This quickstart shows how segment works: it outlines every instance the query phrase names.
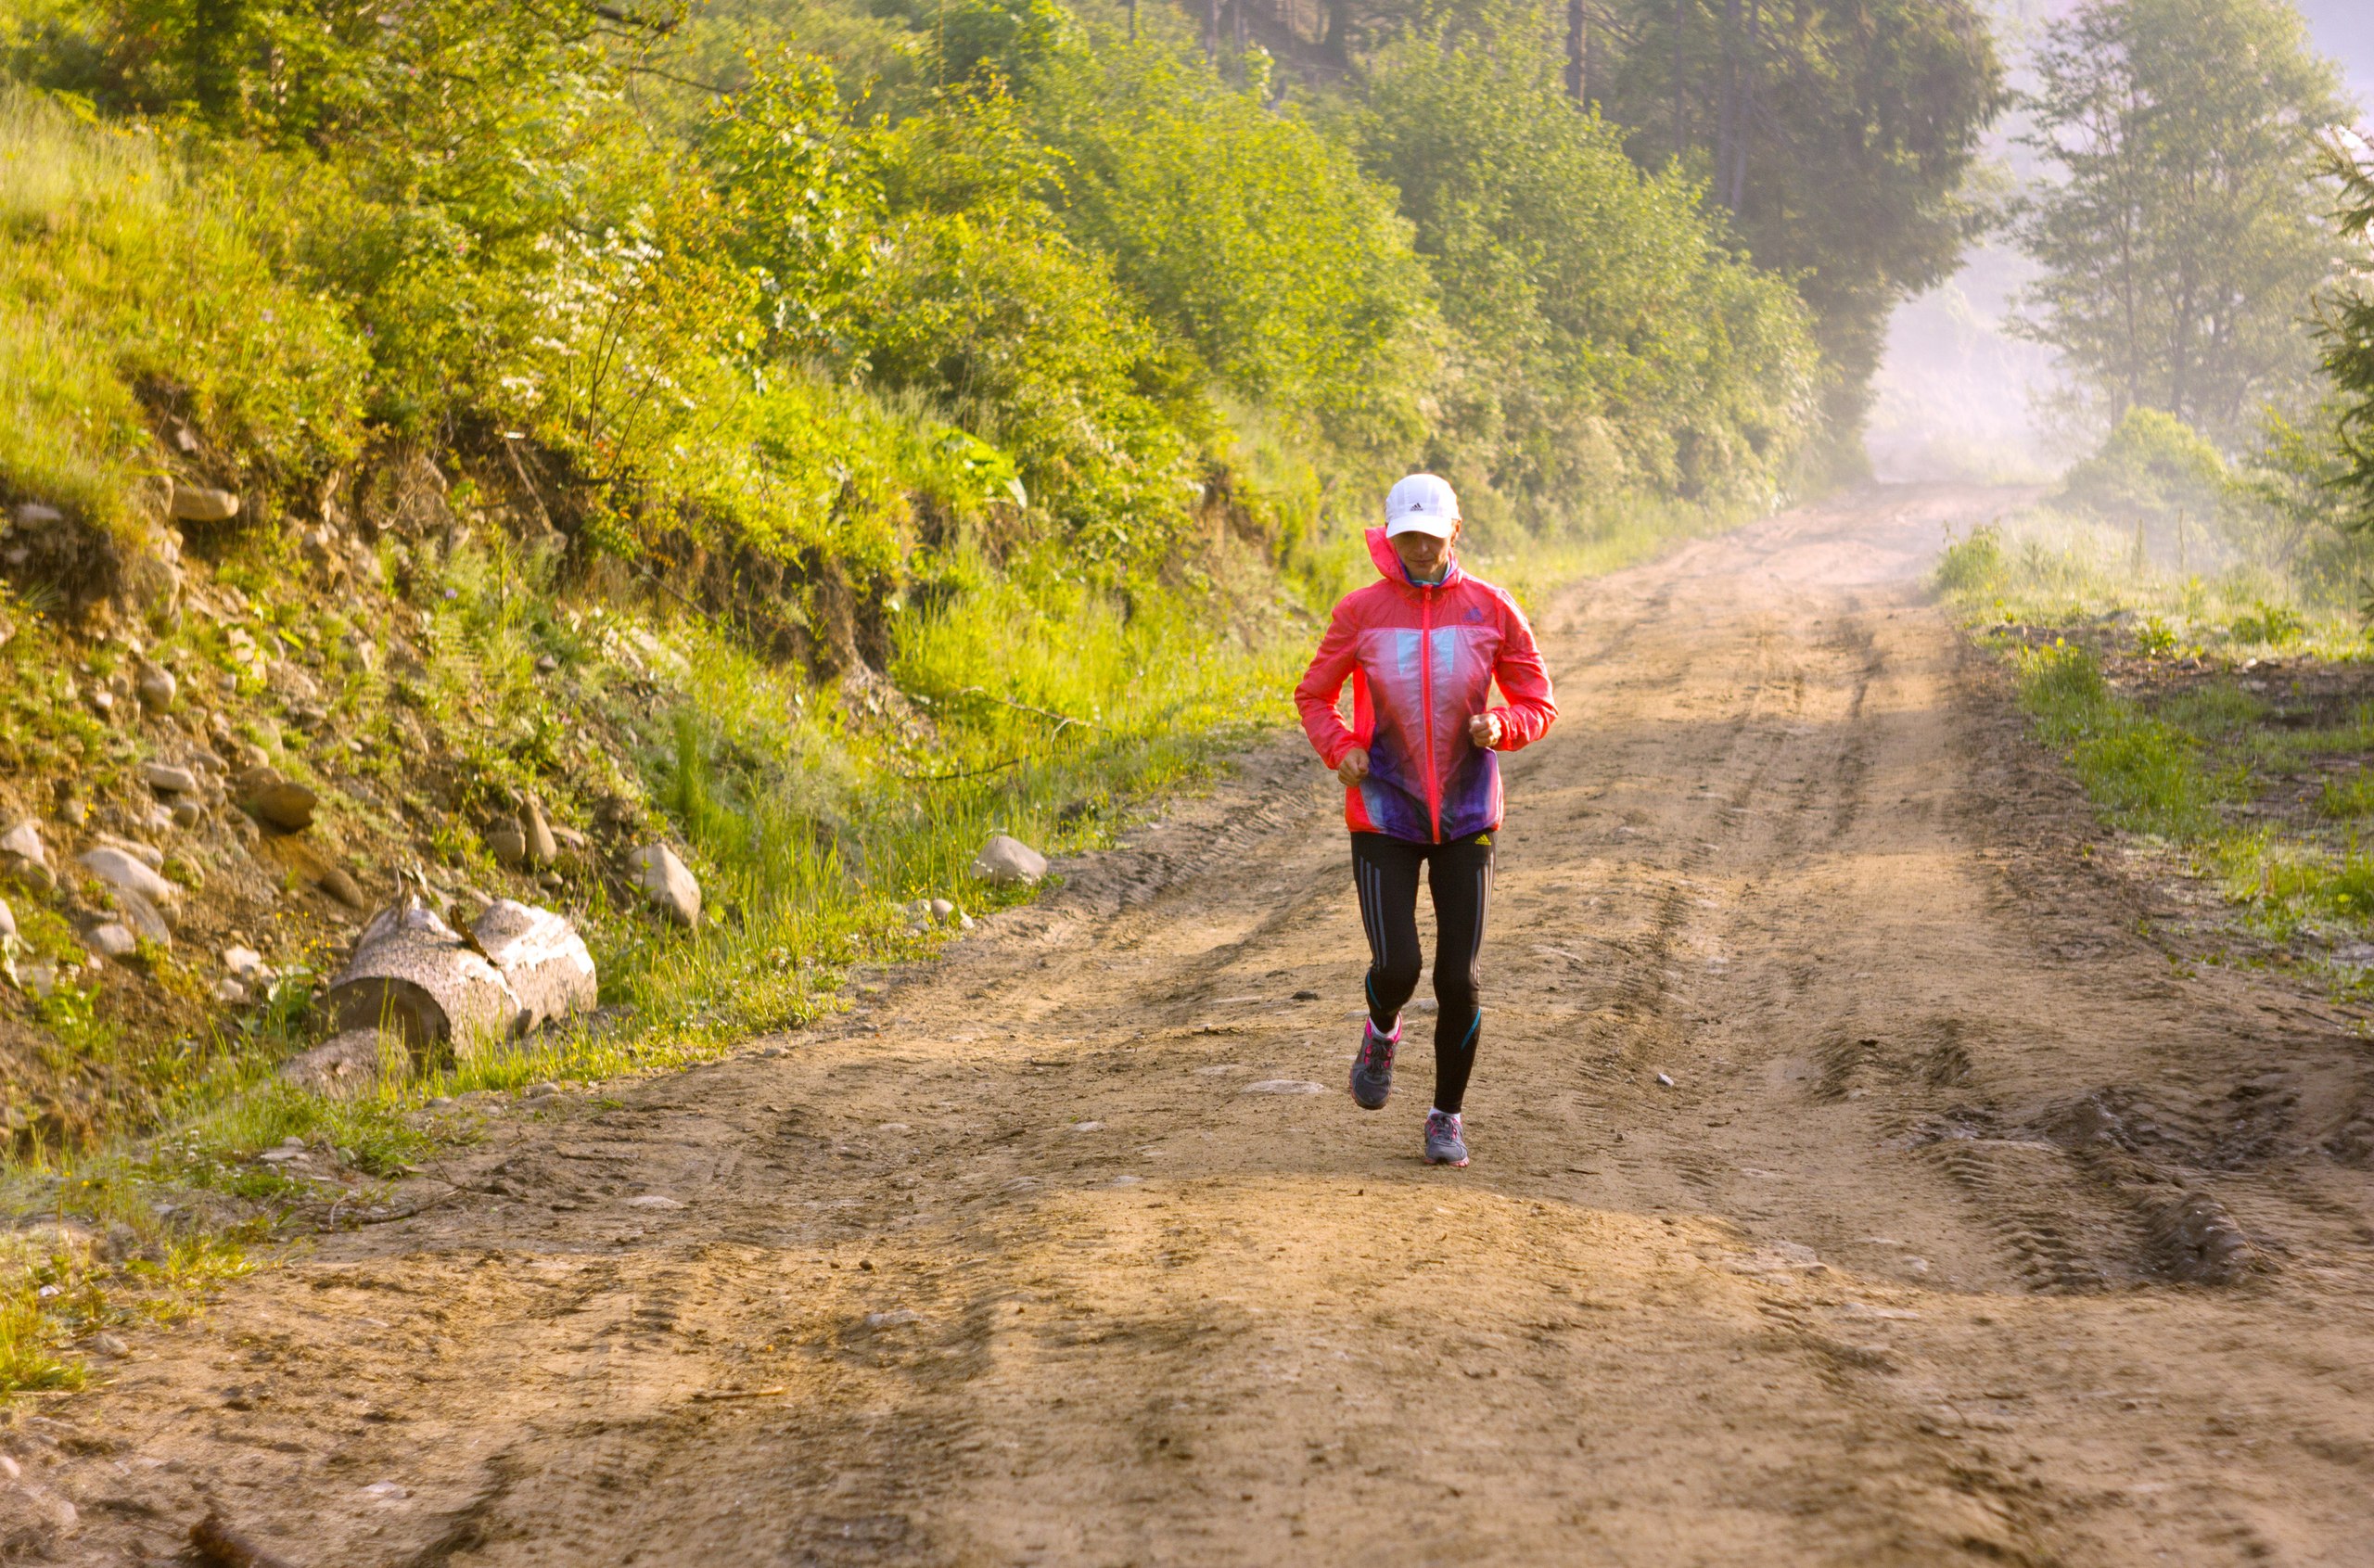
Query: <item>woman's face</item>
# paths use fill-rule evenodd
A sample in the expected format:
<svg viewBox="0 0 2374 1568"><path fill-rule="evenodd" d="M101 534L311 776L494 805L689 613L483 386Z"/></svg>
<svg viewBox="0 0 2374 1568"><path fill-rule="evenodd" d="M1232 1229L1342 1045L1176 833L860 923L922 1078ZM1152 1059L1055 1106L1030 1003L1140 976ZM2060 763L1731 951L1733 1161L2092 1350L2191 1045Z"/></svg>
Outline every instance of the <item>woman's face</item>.
<svg viewBox="0 0 2374 1568"><path fill-rule="evenodd" d="M1429 580L1441 576L1461 526L1455 523L1451 534L1446 538L1412 531L1394 536L1389 541L1408 573L1415 580Z"/></svg>

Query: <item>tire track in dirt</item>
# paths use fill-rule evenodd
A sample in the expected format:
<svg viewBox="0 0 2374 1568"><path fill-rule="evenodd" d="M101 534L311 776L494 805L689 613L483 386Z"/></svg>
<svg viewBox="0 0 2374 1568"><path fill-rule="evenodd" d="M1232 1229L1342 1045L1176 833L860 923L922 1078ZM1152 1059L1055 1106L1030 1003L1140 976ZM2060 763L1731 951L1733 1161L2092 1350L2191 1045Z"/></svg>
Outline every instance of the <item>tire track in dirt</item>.
<svg viewBox="0 0 2374 1568"><path fill-rule="evenodd" d="M143 1334L116 1387L7 1434L86 1509L69 1561L154 1554L210 1503L307 1563L1820 1563L2362 1562L2374 1496L2374 1188L2355 1131L2374 1094L2364 1048L2328 1010L2235 972L2178 973L2145 938L2067 791L1918 586L1941 525L2000 509L1991 491L1878 491L1781 516L1565 594L1538 616L1566 719L1511 766L1467 1172L1416 1163L1431 1015L1417 1012L1392 1108L1364 1116L1340 1092L1362 956L1332 791L1292 736L986 928L834 1026L558 1111L503 1113L446 1173L466 1191L408 1221L321 1240L188 1329ZM2231 1238L2249 1267L2203 1266Z"/></svg>

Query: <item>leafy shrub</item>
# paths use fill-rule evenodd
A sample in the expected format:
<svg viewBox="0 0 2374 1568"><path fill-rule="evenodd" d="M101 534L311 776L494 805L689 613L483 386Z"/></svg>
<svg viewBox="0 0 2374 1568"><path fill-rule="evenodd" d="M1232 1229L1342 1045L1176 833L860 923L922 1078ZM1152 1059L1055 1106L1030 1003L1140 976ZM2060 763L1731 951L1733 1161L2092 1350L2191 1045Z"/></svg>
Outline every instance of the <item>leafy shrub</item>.
<svg viewBox="0 0 2374 1568"><path fill-rule="evenodd" d="M1427 312L1427 280L1390 191L1364 175L1345 148L1294 115L1270 112L1255 95L1225 86L1203 62L1164 44L1105 41L1100 50L1069 52L1038 73L1027 103L1031 124L1065 160L1053 199L1075 236L1114 257L1117 273L1161 324L1193 342L1210 369L1243 395L1318 418L1340 440L1409 446L1419 433L1423 355L1411 335Z"/></svg>
<svg viewBox="0 0 2374 1568"><path fill-rule="evenodd" d="M1975 528L1968 535L1946 545L1936 571L1937 586L1946 593L1958 596L1982 596L1994 593L2006 576L2006 560L1999 529L1990 525Z"/></svg>
<svg viewBox="0 0 2374 1568"><path fill-rule="evenodd" d="M2262 600L2255 603L2251 612L2235 619L2230 625L2230 634L2236 642L2248 644L2263 644L2279 648L2297 641L2304 631L2305 622L2298 611L2289 606L2270 604Z"/></svg>
<svg viewBox="0 0 2374 1568"><path fill-rule="evenodd" d="M2197 527L2215 521L2227 502L2227 478L2224 462L2208 441L2175 416L2155 409L2136 406L2125 414L2094 454L2070 467L2055 504L2106 520L2124 523L2139 517L2158 527L2189 517Z"/></svg>

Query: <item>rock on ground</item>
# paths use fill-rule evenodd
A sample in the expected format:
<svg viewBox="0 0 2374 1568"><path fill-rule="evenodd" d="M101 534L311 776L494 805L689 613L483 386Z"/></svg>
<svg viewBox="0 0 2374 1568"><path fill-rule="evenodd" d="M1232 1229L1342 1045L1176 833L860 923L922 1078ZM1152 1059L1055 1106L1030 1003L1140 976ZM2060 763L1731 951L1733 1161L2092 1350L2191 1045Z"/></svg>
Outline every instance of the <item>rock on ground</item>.
<svg viewBox="0 0 2374 1568"><path fill-rule="evenodd" d="M195 795L200 788L197 775L189 770L176 765L153 760L142 764L141 776L153 790L172 795Z"/></svg>
<svg viewBox="0 0 2374 1568"><path fill-rule="evenodd" d="M249 769L235 781L235 797L242 809L265 825L284 833L300 833L311 825L318 802L313 791L286 780L270 768Z"/></svg>
<svg viewBox="0 0 2374 1568"><path fill-rule="evenodd" d="M531 792L525 797L519 822L526 861L530 866L541 868L552 865L557 858L558 847L540 799Z"/></svg>
<svg viewBox="0 0 2374 1568"><path fill-rule="evenodd" d="M1034 885L1044 877L1049 864L1043 855L1017 839L1002 834L991 836L973 862L971 869L974 875L997 886Z"/></svg>
<svg viewBox="0 0 2374 1568"><path fill-rule="evenodd" d="M400 1040L391 1039L385 1048L378 1029L366 1027L345 1030L323 1044L286 1060L279 1068L280 1078L308 1090L332 1097L347 1097L367 1089L380 1078L388 1056L402 1056L409 1049Z"/></svg>
<svg viewBox="0 0 2374 1568"><path fill-rule="evenodd" d="M6 869L15 869L19 862L45 873L48 870L46 848L42 840L35 822L29 818L19 822L0 837L0 862L6 862Z"/></svg>
<svg viewBox="0 0 2374 1568"><path fill-rule="evenodd" d="M152 900L171 900L181 889L129 852L105 844L78 857L79 862L94 875L113 887L132 892Z"/></svg>
<svg viewBox="0 0 2374 1568"><path fill-rule="evenodd" d="M145 706L160 710L171 708L177 695L178 683L176 677L170 670L145 659L139 666L136 682L137 694Z"/></svg>
<svg viewBox="0 0 2374 1568"><path fill-rule="evenodd" d="M175 482L170 511L174 520L205 523L228 521L237 516L241 504L237 494L227 490Z"/></svg>
<svg viewBox="0 0 2374 1568"><path fill-rule="evenodd" d="M702 893L696 877L671 849L665 844L651 844L633 850L628 860L633 881L656 907L678 924L690 927L697 924L702 908Z"/></svg>

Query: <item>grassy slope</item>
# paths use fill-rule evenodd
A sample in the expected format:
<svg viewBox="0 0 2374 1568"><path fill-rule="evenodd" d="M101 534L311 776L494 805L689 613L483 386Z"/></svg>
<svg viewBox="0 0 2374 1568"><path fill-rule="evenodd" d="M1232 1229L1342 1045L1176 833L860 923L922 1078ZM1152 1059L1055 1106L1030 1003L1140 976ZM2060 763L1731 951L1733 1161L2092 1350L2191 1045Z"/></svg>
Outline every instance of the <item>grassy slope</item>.
<svg viewBox="0 0 2374 1568"><path fill-rule="evenodd" d="M2112 825L2166 845L2217 887L2280 962L2305 963L2353 994L2368 989L2368 971L2330 955L2374 932L2374 860L2359 839L2374 806L2374 784L2358 770L2374 756L2374 648L2360 619L2343 609L2300 601L2273 575L2245 568L2181 577L2133 561L2121 540L2068 519L2032 515L1954 543L1941 565L1938 582L1950 600L2013 665L2020 699Z"/></svg>

